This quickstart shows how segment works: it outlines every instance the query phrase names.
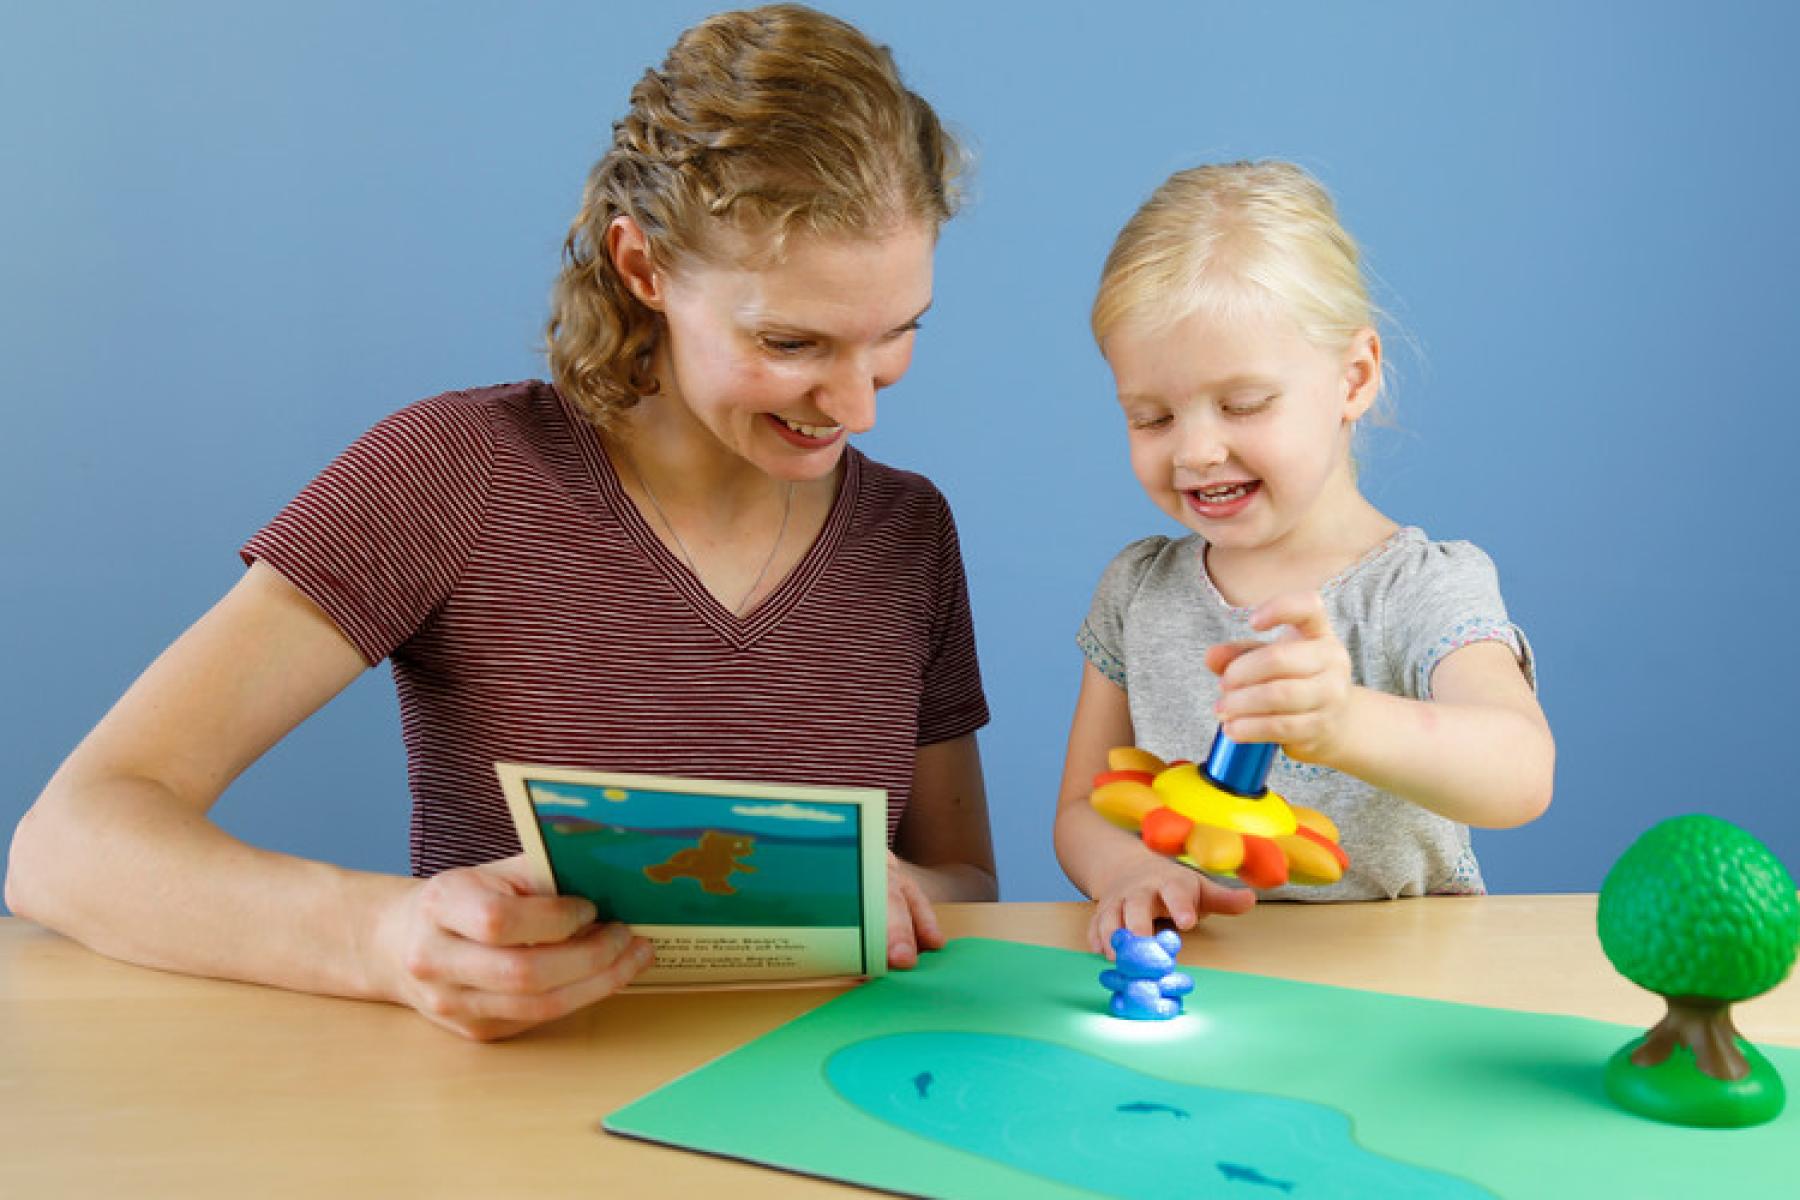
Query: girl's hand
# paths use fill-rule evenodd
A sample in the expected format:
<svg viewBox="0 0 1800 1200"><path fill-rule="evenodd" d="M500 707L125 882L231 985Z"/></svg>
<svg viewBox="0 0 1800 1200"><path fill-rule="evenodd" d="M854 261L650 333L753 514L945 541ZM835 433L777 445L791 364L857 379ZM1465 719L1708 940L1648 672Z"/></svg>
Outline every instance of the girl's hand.
<svg viewBox="0 0 1800 1200"><path fill-rule="evenodd" d="M1342 745L1353 689L1349 654L1328 623L1321 597L1316 591L1278 595L1257 608L1251 618L1252 627L1262 631L1285 625L1284 633L1274 641L1219 644L1209 648L1204 662L1221 678L1221 696L1215 708L1227 737L1239 743L1278 743L1292 759L1308 762L1331 762Z"/></svg>
<svg viewBox="0 0 1800 1200"><path fill-rule="evenodd" d="M917 965L919 950L941 949L947 942L938 925L930 902L910 867L890 851L887 868L887 964L894 969L906 969Z"/></svg>
<svg viewBox="0 0 1800 1200"><path fill-rule="evenodd" d="M1131 857L1094 895L1095 904L1089 925L1089 949L1112 959L1111 936L1121 926L1143 937L1154 933L1157 920L1168 920L1182 933L1194 926L1205 913L1240 914L1254 905L1257 899L1251 890L1228 887L1201 873L1147 851Z"/></svg>
<svg viewBox="0 0 1800 1200"><path fill-rule="evenodd" d="M412 886L403 903L383 917L377 936L378 969L388 976L386 988L396 1002L410 1006L436 1024L476 1041L499 1040L574 1012L618 991L651 963L651 945L620 924L596 925L594 906L585 899L533 893L521 856L475 867L448 871Z"/></svg>

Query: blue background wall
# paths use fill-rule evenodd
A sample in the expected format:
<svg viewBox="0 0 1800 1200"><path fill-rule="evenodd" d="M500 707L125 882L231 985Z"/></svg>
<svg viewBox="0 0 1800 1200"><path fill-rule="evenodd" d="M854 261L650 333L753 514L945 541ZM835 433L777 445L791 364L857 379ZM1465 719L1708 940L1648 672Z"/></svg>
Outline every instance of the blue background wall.
<svg viewBox="0 0 1800 1200"><path fill-rule="evenodd" d="M1205 159L1281 156L1307 163L1335 190L1394 314L1398 426L1370 442L1363 479L1390 515L1486 546L1542 659L1543 699L1561 744L1556 805L1533 827L1477 836L1495 890L1592 890L1630 838L1661 816L1702 808L1738 820L1800 868L1800 808L1784 768L1800 654L1788 629L1800 409L1793 380L1800 82L1791 66L1800 10L1776 4L842 4L830 6L894 46L908 77L969 137L980 157L970 205L942 240L936 301L912 374L888 395L867 450L938 480L959 513L995 722L983 736L1007 899L1071 897L1049 850L1049 821L1080 660L1071 640L1100 567L1127 539L1167 528L1131 480L1107 375L1084 330L1096 269L1119 223L1167 172ZM535 346L563 229L629 86L707 4L0 3L0 830L9 829L60 760L145 664L238 576L235 548L340 448L386 412L434 391L541 374ZM407 798L391 682L377 670L253 769L220 806L225 825L258 843L356 865L403 871ZM1686 771L1696 741L1730 771Z"/></svg>

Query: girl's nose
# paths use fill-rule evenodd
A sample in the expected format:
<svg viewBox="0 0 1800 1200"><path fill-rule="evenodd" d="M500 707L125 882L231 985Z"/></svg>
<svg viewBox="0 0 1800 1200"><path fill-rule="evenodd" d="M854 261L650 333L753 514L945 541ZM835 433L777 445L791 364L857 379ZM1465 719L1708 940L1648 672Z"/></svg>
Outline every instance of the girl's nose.
<svg viewBox="0 0 1800 1200"><path fill-rule="evenodd" d="M1200 471L1223 464L1229 456L1229 449L1216 423L1209 420L1202 419L1185 422L1175 457L1175 466L1189 470Z"/></svg>

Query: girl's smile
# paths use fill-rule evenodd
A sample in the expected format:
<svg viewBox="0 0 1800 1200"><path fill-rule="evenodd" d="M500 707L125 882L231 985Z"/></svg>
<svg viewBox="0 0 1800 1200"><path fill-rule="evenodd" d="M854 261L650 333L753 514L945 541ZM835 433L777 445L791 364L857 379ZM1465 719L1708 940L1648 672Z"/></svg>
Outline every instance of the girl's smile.
<svg viewBox="0 0 1800 1200"><path fill-rule="evenodd" d="M1372 331L1363 331L1340 353L1310 343L1292 319L1278 309L1247 307L1226 315L1203 310L1166 324L1123 324L1103 343L1127 422L1132 467L1143 489L1159 508L1224 552L1316 549L1340 532L1338 515L1363 507L1350 466L1349 439L1355 422L1376 398L1379 348Z"/></svg>
<svg viewBox="0 0 1800 1200"><path fill-rule="evenodd" d="M1260 481L1247 480L1212 485L1184 490L1182 494L1189 508L1205 520L1224 520L1242 513L1250 504L1261 487Z"/></svg>

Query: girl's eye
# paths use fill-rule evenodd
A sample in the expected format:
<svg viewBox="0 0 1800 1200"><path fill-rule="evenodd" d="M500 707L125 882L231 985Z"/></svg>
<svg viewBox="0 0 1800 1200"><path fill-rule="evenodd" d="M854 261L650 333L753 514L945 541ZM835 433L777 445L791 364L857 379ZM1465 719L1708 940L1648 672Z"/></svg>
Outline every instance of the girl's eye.
<svg viewBox="0 0 1800 1200"><path fill-rule="evenodd" d="M1129 422L1130 428L1137 430L1153 430L1163 428L1170 424L1172 417L1168 414L1133 416Z"/></svg>
<svg viewBox="0 0 1800 1200"><path fill-rule="evenodd" d="M1222 404L1221 409L1227 416L1239 417L1253 415L1267 409L1275 400L1275 396L1265 396L1260 398L1230 401Z"/></svg>

